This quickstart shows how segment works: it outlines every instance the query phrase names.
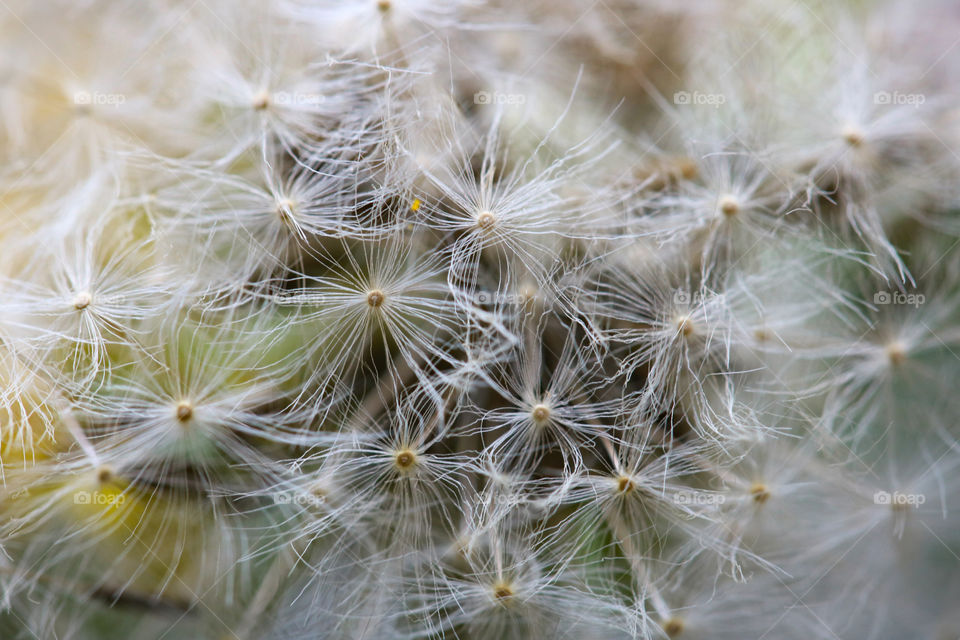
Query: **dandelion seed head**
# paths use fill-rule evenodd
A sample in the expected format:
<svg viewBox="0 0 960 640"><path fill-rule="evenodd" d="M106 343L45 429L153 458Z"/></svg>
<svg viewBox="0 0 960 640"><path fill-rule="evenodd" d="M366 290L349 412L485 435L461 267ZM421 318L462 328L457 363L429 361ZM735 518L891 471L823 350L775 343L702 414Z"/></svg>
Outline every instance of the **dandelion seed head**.
<svg viewBox="0 0 960 640"><path fill-rule="evenodd" d="M960 21L947 0L930 0L940 20L919 19L904 0L839 8L828 2L791 13L773 37L758 37L778 12L764 2L719 11L708 2L615 2L584 14L576 1L496 3L482 0L215 0L209 8L188 3L50 3L19 3L17 17L5 20L0 89L4 219L0 224L0 505L0 627L28 636L125 637L158 631L200 638L219 634L221 610L258 637L505 638L821 637L832 627L854 638L936 630L951 601L942 587L944 548L956 540L960 469L954 390L960 344L959 186L956 61L945 55ZM898 541L870 531L892 520ZM914 491L874 494L875 484Z"/></svg>
<svg viewBox="0 0 960 640"><path fill-rule="evenodd" d="M373 289L368 292L366 296L366 302L371 309L377 309L381 307L385 301L386 297L383 291L379 289Z"/></svg>
<svg viewBox="0 0 960 640"><path fill-rule="evenodd" d="M408 449L402 449L395 452L393 458L395 467L402 472L410 472L419 462L419 458L415 451Z"/></svg>
<svg viewBox="0 0 960 640"><path fill-rule="evenodd" d="M552 415L552 411L548 405L540 403L535 405L531 410L531 417L534 423L538 425L543 425L550 421Z"/></svg>
<svg viewBox="0 0 960 640"><path fill-rule="evenodd" d="M271 105L272 98L269 91L262 89L251 97L251 104L252 108L257 111L266 111Z"/></svg>
<svg viewBox="0 0 960 640"><path fill-rule="evenodd" d="M861 128L852 124L848 124L841 128L840 134L841 138L851 147L859 147L865 142L865 134Z"/></svg>
<svg viewBox="0 0 960 640"><path fill-rule="evenodd" d="M286 225L291 226L295 225L295 216L297 208L297 205L295 201L289 198L283 198L278 201L276 207L276 212L281 221Z"/></svg>
<svg viewBox="0 0 960 640"><path fill-rule="evenodd" d="M727 194L721 197L718 203L718 209L725 217L731 217L737 214L740 210L741 206L739 201L735 196Z"/></svg>
<svg viewBox="0 0 960 640"><path fill-rule="evenodd" d="M769 488L765 484L759 483L755 483L749 488L749 493L755 503L761 505L767 502L771 495Z"/></svg>
<svg viewBox="0 0 960 640"><path fill-rule="evenodd" d="M87 308L93 302L92 296L89 292L84 291L77 293L73 300L73 305L76 310L82 310Z"/></svg>
<svg viewBox="0 0 960 640"><path fill-rule="evenodd" d="M97 482L102 485L108 483L115 477L114 470L109 466L104 465L97 469L96 474Z"/></svg>
<svg viewBox="0 0 960 640"><path fill-rule="evenodd" d="M902 341L894 341L889 343L885 347L885 353L891 364L895 366L901 365L907 358L908 354L908 348Z"/></svg>
<svg viewBox="0 0 960 640"><path fill-rule="evenodd" d="M688 337L692 336L695 330L695 325L693 320L689 315L681 314L674 317L674 323L679 334L684 337Z"/></svg>
<svg viewBox="0 0 960 640"><path fill-rule="evenodd" d="M488 210L483 210L478 213L475 218L476 226L482 230L489 230L493 228L497 221L495 214Z"/></svg>
<svg viewBox="0 0 960 640"><path fill-rule="evenodd" d="M191 402L182 399L175 407L175 418L181 423L186 423L191 420L194 414L194 408Z"/></svg>
<svg viewBox="0 0 960 640"><path fill-rule="evenodd" d="M672 617L663 621L661 625L666 635L670 638L677 638L682 634L685 628L685 622L680 618L676 617Z"/></svg>
<svg viewBox="0 0 960 640"><path fill-rule="evenodd" d="M505 606L511 601L515 594L514 587L509 582L503 581L497 581L492 586L492 592L494 600L499 604Z"/></svg>
<svg viewBox="0 0 960 640"><path fill-rule="evenodd" d="M308 490L311 495L320 500L325 500L329 497L331 492L329 487L324 481L317 481L309 486Z"/></svg>

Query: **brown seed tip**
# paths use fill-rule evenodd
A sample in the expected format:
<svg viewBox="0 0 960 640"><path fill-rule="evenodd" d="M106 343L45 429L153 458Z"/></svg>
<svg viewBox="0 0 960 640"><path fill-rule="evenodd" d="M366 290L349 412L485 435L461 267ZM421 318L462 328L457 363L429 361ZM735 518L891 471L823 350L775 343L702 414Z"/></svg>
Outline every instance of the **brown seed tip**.
<svg viewBox="0 0 960 640"><path fill-rule="evenodd" d="M843 128L841 132L841 136L848 145L855 147L862 145L864 141L864 134L860 129L852 125L848 125Z"/></svg>
<svg viewBox="0 0 960 640"><path fill-rule="evenodd" d="M366 299L368 305L372 308L379 308L383 303L385 299L385 295L380 289L375 289L368 292Z"/></svg>
<svg viewBox="0 0 960 640"><path fill-rule="evenodd" d="M101 467L97 470L97 479L98 483L103 484L111 481L114 476L112 469L109 467L105 466Z"/></svg>
<svg viewBox="0 0 960 640"><path fill-rule="evenodd" d="M620 475L617 479L617 489L620 494L626 494L631 492L635 488L635 484L633 480L630 476L624 475Z"/></svg>
<svg viewBox="0 0 960 640"><path fill-rule="evenodd" d="M92 302L92 297L90 293L84 291L77 294L74 299L73 304L74 308L78 310L82 310L89 306Z"/></svg>
<svg viewBox="0 0 960 640"><path fill-rule="evenodd" d="M685 337L689 337L694 331L694 324L690 317L686 315L680 315L675 320L678 332Z"/></svg>
<svg viewBox="0 0 960 640"><path fill-rule="evenodd" d="M395 465L402 470L406 470L409 469L416 464L417 459L416 454L412 450L406 449L397 452L395 455Z"/></svg>
<svg viewBox="0 0 960 640"><path fill-rule="evenodd" d="M539 423L543 423L549 420L551 415L551 410L546 404L536 404L531 411L531 416L534 422Z"/></svg>
<svg viewBox="0 0 960 640"><path fill-rule="evenodd" d="M284 223L288 224L292 222L296 204L290 199L286 198L277 202L276 209L276 213Z"/></svg>
<svg viewBox="0 0 960 640"><path fill-rule="evenodd" d="M193 407L188 401L182 401L177 404L176 411L176 417L178 421L183 422L190 420L193 415Z"/></svg>
<svg viewBox="0 0 960 640"><path fill-rule="evenodd" d="M502 582L498 582L493 587L493 595L497 601L504 602L512 598L514 594L514 590L509 584Z"/></svg>
<svg viewBox="0 0 960 640"><path fill-rule="evenodd" d="M766 485L758 483L752 486L749 492L756 504L763 504L768 500L771 494Z"/></svg>
<svg viewBox="0 0 960 640"><path fill-rule="evenodd" d="M391 0L377 0L377 6L378 10L382 12L386 12L390 10L392 6Z"/></svg>
<svg viewBox="0 0 960 640"><path fill-rule="evenodd" d="M740 205L737 199L731 195L724 195L719 201L719 209L722 214L727 217L731 217L740 211Z"/></svg>
<svg viewBox="0 0 960 640"><path fill-rule="evenodd" d="M271 102L269 93L265 90L263 90L256 94L252 99L252 107L256 110L261 111L267 109L270 105Z"/></svg>
<svg viewBox="0 0 960 640"><path fill-rule="evenodd" d="M902 342L892 342L886 346L886 353L892 365L896 366L903 363L907 356L907 348Z"/></svg>
<svg viewBox="0 0 960 640"><path fill-rule="evenodd" d="M663 630L669 638L674 638L680 635L683 631L685 626L681 618L670 618L662 623Z"/></svg>
<svg viewBox="0 0 960 640"><path fill-rule="evenodd" d="M690 158L680 158L678 162L678 172L681 178L687 180L691 180L697 176L699 172L696 162Z"/></svg>
<svg viewBox="0 0 960 640"><path fill-rule="evenodd" d="M491 211L481 211L476 217L476 225L482 229L489 229L496 223L496 217Z"/></svg>

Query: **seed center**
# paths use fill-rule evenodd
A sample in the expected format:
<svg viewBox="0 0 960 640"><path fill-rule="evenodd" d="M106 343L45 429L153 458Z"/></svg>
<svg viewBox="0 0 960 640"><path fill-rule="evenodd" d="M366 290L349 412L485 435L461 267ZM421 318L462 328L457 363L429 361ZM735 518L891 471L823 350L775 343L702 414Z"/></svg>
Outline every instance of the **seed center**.
<svg viewBox="0 0 960 640"><path fill-rule="evenodd" d="M724 216L731 217L740 211L740 205L737 199L731 195L724 195L719 202L719 209Z"/></svg>
<svg viewBox="0 0 960 640"><path fill-rule="evenodd" d="M678 636L683 632L685 625L681 618L671 618L661 623L664 631L668 637L673 638Z"/></svg>
<svg viewBox="0 0 960 640"><path fill-rule="evenodd" d="M88 292L84 291L77 294L73 300L73 304L74 308L78 310L82 310L89 306L92 302L92 295Z"/></svg>
<svg viewBox="0 0 960 640"><path fill-rule="evenodd" d="M181 422L186 422L192 418L193 414L193 407L188 401L180 401L176 407L176 419Z"/></svg>
<svg viewBox="0 0 960 640"><path fill-rule="evenodd" d="M508 584L503 582L499 582L493 586L493 595L498 601L503 602L512 598L514 594L514 589Z"/></svg>
<svg viewBox="0 0 960 640"><path fill-rule="evenodd" d="M486 230L490 229L496 223L496 217L491 211L481 211L476 217L476 225L480 228Z"/></svg>
<svg viewBox="0 0 960 640"><path fill-rule="evenodd" d="M842 129L841 134L842 137L847 144L853 147L857 147L863 144L864 140L864 134L860 129L852 125L847 125Z"/></svg>
<svg viewBox="0 0 960 640"><path fill-rule="evenodd" d="M398 468L402 470L408 470L416 464L417 459L416 455L412 450L404 449L405 450L398 451L395 456L395 463Z"/></svg>
<svg viewBox="0 0 960 640"><path fill-rule="evenodd" d="M385 295L380 289L375 289L368 292L366 299L368 305L372 308L378 308L382 305L385 300Z"/></svg>
<svg viewBox="0 0 960 640"><path fill-rule="evenodd" d="M551 410L546 404L536 404L531 411L531 417L535 423L542 424L548 421L551 416Z"/></svg>
<svg viewBox="0 0 960 640"><path fill-rule="evenodd" d="M756 483L751 487L749 492L756 504L763 504L768 500L771 494L767 486L760 483Z"/></svg>
<svg viewBox="0 0 960 640"><path fill-rule="evenodd" d="M689 337L694 331L694 325L692 319L687 315L679 315L675 320L678 332L685 337Z"/></svg>
<svg viewBox="0 0 960 640"><path fill-rule="evenodd" d="M97 472L97 479L98 483L103 484L111 481L114 476L112 469L108 466L104 466L99 468Z"/></svg>
<svg viewBox="0 0 960 640"><path fill-rule="evenodd" d="M903 363L907 356L907 347L902 343L898 341L890 343L886 347L886 353L892 365L899 365Z"/></svg>
<svg viewBox="0 0 960 640"><path fill-rule="evenodd" d="M285 224L291 224L293 220L295 208L295 204L291 199L285 198L277 202L276 213Z"/></svg>
<svg viewBox="0 0 960 640"><path fill-rule="evenodd" d="M271 101L269 93L265 90L262 90L252 98L252 106L255 110L260 111L266 110L270 105Z"/></svg>

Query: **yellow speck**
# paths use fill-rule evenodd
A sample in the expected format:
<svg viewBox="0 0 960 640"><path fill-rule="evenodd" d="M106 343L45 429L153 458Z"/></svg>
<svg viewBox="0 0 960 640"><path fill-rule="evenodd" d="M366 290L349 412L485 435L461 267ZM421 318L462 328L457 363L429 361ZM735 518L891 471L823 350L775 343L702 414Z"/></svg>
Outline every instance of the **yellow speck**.
<svg viewBox="0 0 960 640"><path fill-rule="evenodd" d="M421 200L419 199L415 199L411 205L411 210L415 212L418 211L421 205Z"/></svg>

